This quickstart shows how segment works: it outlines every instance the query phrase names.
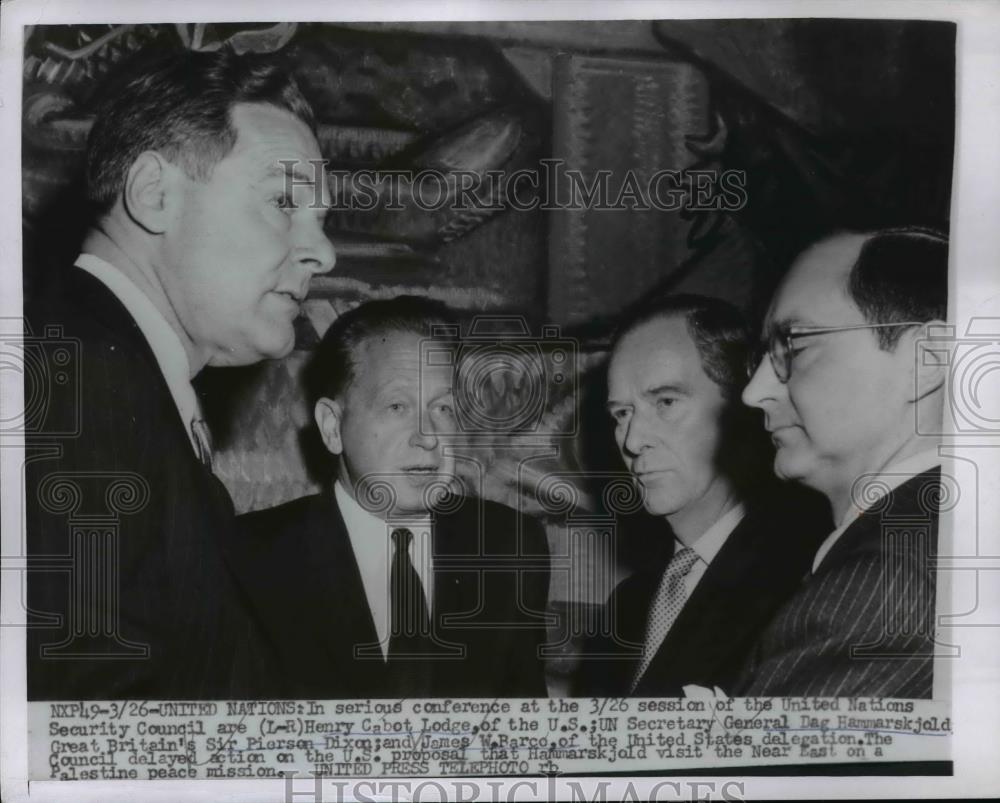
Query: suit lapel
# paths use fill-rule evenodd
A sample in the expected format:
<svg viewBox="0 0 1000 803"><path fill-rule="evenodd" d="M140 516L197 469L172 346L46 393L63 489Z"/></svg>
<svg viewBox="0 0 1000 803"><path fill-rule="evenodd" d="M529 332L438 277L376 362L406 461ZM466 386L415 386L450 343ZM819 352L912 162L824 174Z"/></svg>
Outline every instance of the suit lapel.
<svg viewBox="0 0 1000 803"><path fill-rule="evenodd" d="M311 637L320 640L329 671L341 677L350 689L366 686L365 679L382 670L381 660L355 658L355 646L377 643L377 634L358 566L346 527L332 491L324 491L316 515L311 516L307 528L307 549L302 551L305 574L302 584L304 598L299 615L305 615L315 629Z"/></svg>
<svg viewBox="0 0 1000 803"><path fill-rule="evenodd" d="M941 467L937 466L907 480L889 493L882 501L860 515L857 520L842 533L817 568L816 576L839 563L852 553L865 541L872 538L881 538L886 529L902 525L916 525L937 526L938 510L933 508L914 513L926 505L920 501L925 499L936 500L941 479Z"/></svg>
<svg viewBox="0 0 1000 803"><path fill-rule="evenodd" d="M332 505L335 512L336 531L338 535L335 544L337 550L336 559L339 567L338 580L342 585L333 592L339 614L349 619L346 630L350 634L349 647L352 657L356 648L367 647L365 651L371 658L359 659L359 671L364 673L373 667L382 668L381 649L378 645L378 635L372 612L369 606L360 571L347 529L339 510L334 501ZM344 623L338 625L338 632L343 632Z"/></svg>
<svg viewBox="0 0 1000 803"><path fill-rule="evenodd" d="M460 515L435 515L432 531L433 555L433 609L432 613L433 631L443 653L442 658L429 663L432 674L432 688L442 694L453 688L450 678L454 671L468 671L468 666L463 659L469 650L468 636L476 631L456 630L451 620L471 613L475 610L481 581L474 570L468 568L458 569L449 567L449 563L467 553L469 544L463 536Z"/></svg>
<svg viewBox="0 0 1000 803"><path fill-rule="evenodd" d="M745 597L745 588L738 588L738 584L756 561L749 538L750 533L745 517L727 538L721 549L709 565L663 642L648 671L653 677L658 670L678 679L689 678L700 668L712 666L725 656L732 637L742 629L743 618L740 614Z"/></svg>
<svg viewBox="0 0 1000 803"><path fill-rule="evenodd" d="M164 438L185 446L192 457L191 462L199 467L191 470L214 476L200 461L190 445L191 435L188 430L189 423L183 420L173 400L173 396L153 351L146 338L132 314L109 288L94 276L80 268L73 266L64 278L64 291L80 304L90 308L95 316L119 334L130 339L157 377L157 392L159 397L169 401L169 405L174 414L169 416L171 422L177 423L173 433L164 433Z"/></svg>
<svg viewBox="0 0 1000 803"><path fill-rule="evenodd" d="M767 580L782 569L768 542L769 531L750 513L738 524L708 567L661 646L643 677L659 687L675 684L689 683L700 677L715 676L729 660L734 649L739 649L748 628L756 626L760 605L767 604L769 591L776 591ZM756 589L748 589L747 577L757 578ZM646 683L640 681L639 692Z"/></svg>
<svg viewBox="0 0 1000 803"><path fill-rule="evenodd" d="M436 516L432 528L433 560L433 591L434 619L440 630L443 618L462 611L461 603L467 584L463 574L449 569L449 561L456 556L456 527L452 516Z"/></svg>

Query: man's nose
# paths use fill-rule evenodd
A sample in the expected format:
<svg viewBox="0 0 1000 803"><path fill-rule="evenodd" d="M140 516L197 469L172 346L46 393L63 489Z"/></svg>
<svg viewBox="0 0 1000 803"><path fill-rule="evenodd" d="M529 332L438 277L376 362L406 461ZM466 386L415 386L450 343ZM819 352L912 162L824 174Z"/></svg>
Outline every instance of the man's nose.
<svg viewBox="0 0 1000 803"><path fill-rule="evenodd" d="M627 426L625 437L622 444L624 451L629 455L634 457L639 455L643 450L649 446L649 429L642 414L637 411L630 416Z"/></svg>
<svg viewBox="0 0 1000 803"><path fill-rule="evenodd" d="M415 429L411 436L410 443L413 446L428 450L436 449L438 445L438 437L436 429L428 417L424 417Z"/></svg>
<svg viewBox="0 0 1000 803"><path fill-rule="evenodd" d="M775 399L784 386L778 379L775 372L769 356L765 355L757 367L741 395L741 399L744 404L751 407L763 408L766 401Z"/></svg>
<svg viewBox="0 0 1000 803"><path fill-rule="evenodd" d="M324 229L322 217L317 216L308 218L301 225L301 230L295 253L296 261L304 266L313 274L322 274L331 271L336 263L336 254L335 249Z"/></svg>

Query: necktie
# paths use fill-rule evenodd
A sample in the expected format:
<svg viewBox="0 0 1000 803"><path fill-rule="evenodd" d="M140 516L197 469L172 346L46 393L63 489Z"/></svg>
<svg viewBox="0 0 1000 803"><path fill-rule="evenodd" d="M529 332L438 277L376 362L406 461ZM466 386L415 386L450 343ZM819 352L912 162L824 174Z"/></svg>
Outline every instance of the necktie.
<svg viewBox="0 0 1000 803"><path fill-rule="evenodd" d="M191 422L191 430L195 442L197 455L201 463L211 471L213 467L213 458L211 434L204 419L200 418L194 418Z"/></svg>
<svg viewBox="0 0 1000 803"><path fill-rule="evenodd" d="M651 662L669 630L679 614L685 602L683 584L684 579L698 559L697 553L688 546L676 552L668 564L661 581L649 613L642 656L631 684L631 690L634 691L639 681Z"/></svg>
<svg viewBox="0 0 1000 803"><path fill-rule="evenodd" d="M388 653L389 661L428 655L430 643L430 618L423 587L409 555L409 547L413 539L413 533L405 528L396 528L391 534L394 550L390 572L390 635Z"/></svg>

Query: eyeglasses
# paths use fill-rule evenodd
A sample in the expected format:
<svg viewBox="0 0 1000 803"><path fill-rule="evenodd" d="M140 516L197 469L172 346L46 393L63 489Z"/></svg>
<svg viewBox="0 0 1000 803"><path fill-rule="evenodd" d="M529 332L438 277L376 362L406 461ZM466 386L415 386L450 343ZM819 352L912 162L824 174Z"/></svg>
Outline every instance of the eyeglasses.
<svg viewBox="0 0 1000 803"><path fill-rule="evenodd" d="M765 354L769 355L772 367L779 382L787 383L791 374L792 360L797 352L793 342L800 338L822 335L846 331L899 327L922 326L924 322L894 322L888 323L864 324L830 327L779 326L772 330L766 340L760 344L750 356L747 367L748 379L753 377Z"/></svg>

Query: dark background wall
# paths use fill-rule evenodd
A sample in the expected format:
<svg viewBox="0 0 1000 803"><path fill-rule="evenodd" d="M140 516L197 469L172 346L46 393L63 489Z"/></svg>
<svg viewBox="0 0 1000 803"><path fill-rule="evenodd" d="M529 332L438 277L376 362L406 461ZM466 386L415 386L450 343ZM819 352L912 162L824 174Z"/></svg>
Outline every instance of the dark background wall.
<svg viewBox="0 0 1000 803"><path fill-rule="evenodd" d="M629 168L644 176L659 168L731 168L746 171L748 204L734 213L716 214L653 211L503 213L459 220L462 215L416 211L333 214L328 222L340 256L335 274L316 283L314 298L335 299L386 289L415 288L451 294L461 307L523 311L533 320L580 326L611 314L655 285L704 288L748 306L765 296L796 250L829 229L919 222L947 229L954 139L954 25L940 22L849 20L682 20L670 21L224 25L50 26L26 30L23 157L26 276L29 291L60 258L73 252L86 216L74 183L101 78L143 51L190 47L274 51L295 71L319 115L323 152L334 168L422 167L512 170L554 156L583 171L613 170L612 190Z"/></svg>

